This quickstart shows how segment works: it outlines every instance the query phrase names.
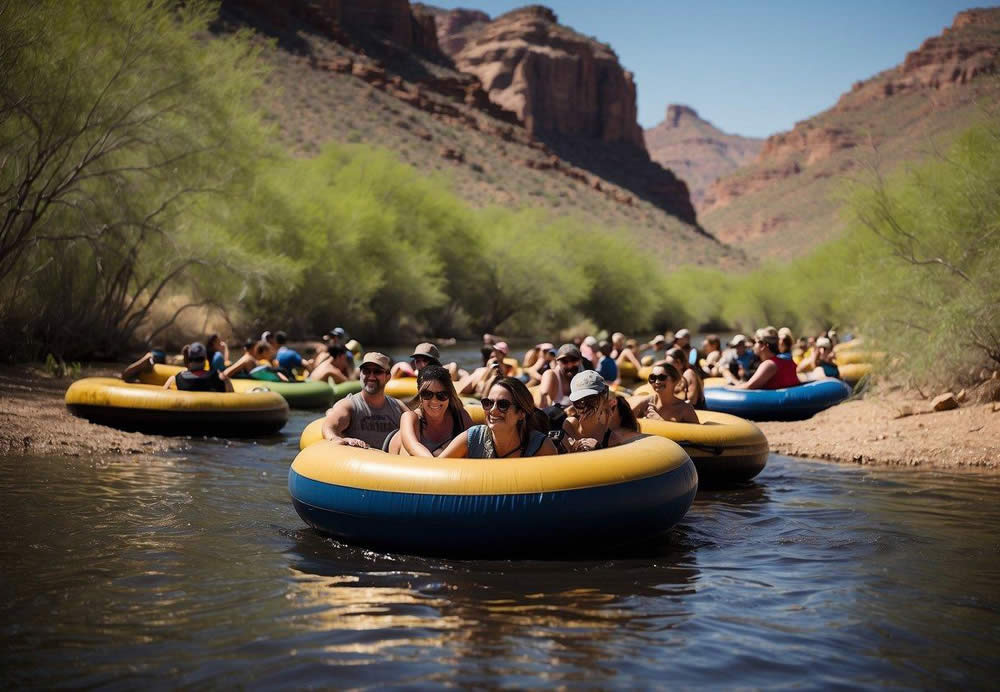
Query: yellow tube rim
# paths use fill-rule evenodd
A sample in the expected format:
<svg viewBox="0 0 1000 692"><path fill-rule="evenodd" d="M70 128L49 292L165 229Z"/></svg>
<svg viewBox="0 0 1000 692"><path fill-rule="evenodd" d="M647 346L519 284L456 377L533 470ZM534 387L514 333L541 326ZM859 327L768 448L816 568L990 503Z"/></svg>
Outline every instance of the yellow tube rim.
<svg viewBox="0 0 1000 692"><path fill-rule="evenodd" d="M153 410L198 411L263 411L289 408L284 399L277 393L266 391L239 393L197 392L166 390L161 386L126 383L113 378L86 378L73 383L65 393L66 405L99 406Z"/></svg>
<svg viewBox="0 0 1000 692"><path fill-rule="evenodd" d="M686 449L692 458L735 456L741 456L749 453L766 455L770 449L765 435L758 427L749 421L732 415L719 412L698 410L699 424L683 423L645 419L638 419L640 431L647 434L661 436L676 442Z"/></svg>
<svg viewBox="0 0 1000 692"><path fill-rule="evenodd" d="M539 493L580 489L625 483L664 474L691 462L688 454L676 444L664 438L651 436L615 448L565 455L507 459L432 459L391 455L375 450L354 448L325 441L310 446L299 453L292 465L292 470L304 477L315 481L359 489L417 494L452 495L485 495Z"/></svg>

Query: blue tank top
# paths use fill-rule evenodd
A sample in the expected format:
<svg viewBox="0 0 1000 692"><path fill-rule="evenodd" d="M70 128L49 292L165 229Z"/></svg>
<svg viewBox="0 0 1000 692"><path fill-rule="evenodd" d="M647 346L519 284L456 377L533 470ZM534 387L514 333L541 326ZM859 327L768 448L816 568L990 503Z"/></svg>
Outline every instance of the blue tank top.
<svg viewBox="0 0 1000 692"><path fill-rule="evenodd" d="M486 458L486 441L490 431L486 425L481 424L470 427L467 431L468 458ZM531 457L536 454L546 439L546 435L537 431L532 431L529 436L528 443L522 454L522 457Z"/></svg>

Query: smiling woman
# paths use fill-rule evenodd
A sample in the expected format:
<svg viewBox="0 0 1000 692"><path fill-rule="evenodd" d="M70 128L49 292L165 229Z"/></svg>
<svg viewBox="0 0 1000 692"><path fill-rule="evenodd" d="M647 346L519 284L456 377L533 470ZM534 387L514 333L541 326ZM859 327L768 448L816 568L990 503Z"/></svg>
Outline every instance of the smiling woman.
<svg viewBox="0 0 1000 692"><path fill-rule="evenodd" d="M468 429L467 434L456 437L441 454L442 457L501 458L555 455L557 451L546 435L548 427L544 415L535 407L531 393L521 381L515 378L505 377L497 379L491 386L488 395L481 401L487 424L474 426Z"/></svg>

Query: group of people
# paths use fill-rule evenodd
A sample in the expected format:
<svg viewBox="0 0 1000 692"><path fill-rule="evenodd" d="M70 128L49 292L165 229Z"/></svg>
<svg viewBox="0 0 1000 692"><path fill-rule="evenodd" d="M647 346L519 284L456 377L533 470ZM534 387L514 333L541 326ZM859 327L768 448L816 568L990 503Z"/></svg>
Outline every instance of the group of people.
<svg viewBox="0 0 1000 692"><path fill-rule="evenodd" d="M462 402L451 372L439 363L427 363L416 369L417 394L409 404L386 394L384 390L392 375L390 359L384 354L369 351L364 357L360 367L362 390L339 401L328 411L322 426L324 438L334 443L363 448L374 448L402 455L432 457L508 458L553 455L563 451L581 451L611 447L627 442L639 436L637 423L627 402L614 394L602 376L594 370L576 372L567 389L567 406L556 427L549 412L539 407L524 381L490 365L493 377L480 400L486 423L474 426Z"/></svg>
<svg viewBox="0 0 1000 692"><path fill-rule="evenodd" d="M708 334L701 352L693 347L689 330L684 329L640 343L618 331L605 341L589 335L557 347L548 341L529 348L520 365L511 356L506 342L484 334L481 366L467 373L454 363L442 364L438 347L428 342L417 344L407 362L392 363L388 356L373 351L365 354L355 374L354 357L361 347L339 326L323 336L326 348L313 358L305 358L289 346L285 333L265 331L259 339L247 339L242 356L230 363L229 348L217 333L183 348L184 369L163 386L190 391L232 391L231 377L246 377L286 381L299 376L335 384L359 377L362 390L339 401L328 411L323 424L323 437L341 445L378 448L401 455L494 458L541 455L612 447L640 437L638 418L699 424L697 410L705 408L703 377L723 377L731 386L747 389L776 389L800 384L800 372L811 378L838 376L833 349L835 332L795 341L789 329L768 327L757 330L752 340L738 333L723 351L719 337ZM638 370L645 364L650 365L647 393L628 398L616 392L624 369ZM385 393L390 378L416 376L418 394L408 404ZM127 368L122 377L129 380L164 359L163 351L153 350ZM486 424L474 426L461 400L463 394L477 398L484 410Z"/></svg>
<svg viewBox="0 0 1000 692"><path fill-rule="evenodd" d="M182 349L181 358L185 369L167 379L163 386L184 391L233 392L231 378L246 378L270 381L292 381L301 376L312 380L342 383L354 377L353 348L361 349L357 342L347 341L348 335L343 328L337 327L322 336L326 348L315 357L308 359L289 346L286 332L264 331L258 339L250 338L243 343L243 353L232 363L228 346L217 333L210 334L204 341L190 343ZM122 380L134 381L157 364L166 362L166 353L161 349L153 349L123 370Z"/></svg>

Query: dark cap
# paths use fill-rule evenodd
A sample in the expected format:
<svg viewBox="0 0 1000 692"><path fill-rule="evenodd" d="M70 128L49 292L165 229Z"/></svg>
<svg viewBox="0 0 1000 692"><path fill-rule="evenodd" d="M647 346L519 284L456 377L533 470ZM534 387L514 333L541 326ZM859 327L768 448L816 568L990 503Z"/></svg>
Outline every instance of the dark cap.
<svg viewBox="0 0 1000 692"><path fill-rule="evenodd" d="M188 345L186 362L191 363L201 363L205 361L207 357L207 351L205 346L200 342L194 342Z"/></svg>

